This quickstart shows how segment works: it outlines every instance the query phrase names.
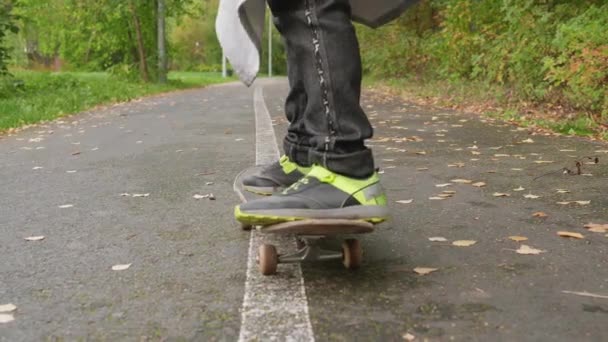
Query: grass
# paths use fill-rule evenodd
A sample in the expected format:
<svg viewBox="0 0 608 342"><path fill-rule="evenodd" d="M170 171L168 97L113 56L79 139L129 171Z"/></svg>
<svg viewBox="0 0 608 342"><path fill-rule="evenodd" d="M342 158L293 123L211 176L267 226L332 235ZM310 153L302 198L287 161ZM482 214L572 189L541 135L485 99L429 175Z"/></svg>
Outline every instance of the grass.
<svg viewBox="0 0 608 342"><path fill-rule="evenodd" d="M512 100L507 89L478 82L450 82L443 80L426 81L402 79L392 79L380 80L371 78L365 80L365 84L373 88L378 87L398 94L410 101L474 112L490 117L514 123L521 126L541 128L565 135L572 135L596 138L602 140L608 140L608 130L594 119L589 114L561 109L558 110L547 104L526 103Z"/></svg>
<svg viewBox="0 0 608 342"><path fill-rule="evenodd" d="M113 77L106 73L76 72L57 73L26 71L16 71L8 87L0 81L0 133L11 129L54 119L83 111L99 105L129 101L143 96L225 82L220 73L173 72L169 74L169 81L166 85L131 82Z"/></svg>

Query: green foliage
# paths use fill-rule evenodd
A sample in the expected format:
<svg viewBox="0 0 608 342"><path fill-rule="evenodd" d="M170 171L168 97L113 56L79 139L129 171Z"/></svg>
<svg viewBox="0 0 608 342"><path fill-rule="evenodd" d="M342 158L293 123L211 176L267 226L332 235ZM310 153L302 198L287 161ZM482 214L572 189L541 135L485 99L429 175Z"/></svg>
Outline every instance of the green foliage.
<svg viewBox="0 0 608 342"><path fill-rule="evenodd" d="M48 120L78 112L100 104L127 101L144 95L191 87L196 87L225 81L219 74L189 73L169 74L170 82L166 85L131 82L116 78L106 73L68 73L26 72L15 72L16 77L24 81L12 86L15 91L0 98L0 131L7 129ZM0 82L0 90L4 84Z"/></svg>
<svg viewBox="0 0 608 342"><path fill-rule="evenodd" d="M375 31L363 27L359 29L366 74L374 76L437 79L447 79L454 82L473 81L502 86L510 101L530 101L554 103L596 113L603 113L608 119L608 29L608 4L600 0L463 0L458 1L438 0L421 0L419 4L394 23Z"/></svg>
<svg viewBox="0 0 608 342"><path fill-rule="evenodd" d="M11 1L7 0L0 0L0 78L5 77L8 73L6 62L9 58L9 51L6 45L6 41L7 37L10 33L18 33L18 28L15 23L16 17L12 14L12 10L13 6ZM1 79L0 82L5 83Z"/></svg>

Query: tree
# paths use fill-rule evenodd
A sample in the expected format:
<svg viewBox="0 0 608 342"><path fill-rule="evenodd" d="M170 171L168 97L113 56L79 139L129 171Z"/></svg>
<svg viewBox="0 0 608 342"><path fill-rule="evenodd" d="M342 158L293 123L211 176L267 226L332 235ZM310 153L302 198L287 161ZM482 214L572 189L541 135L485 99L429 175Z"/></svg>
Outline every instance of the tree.
<svg viewBox="0 0 608 342"><path fill-rule="evenodd" d="M9 57L9 53L8 49L5 45L6 36L10 33L18 33L18 28L15 23L15 17L12 13L13 5L11 1L4 0L0 0L0 76L7 75L8 71L6 63Z"/></svg>

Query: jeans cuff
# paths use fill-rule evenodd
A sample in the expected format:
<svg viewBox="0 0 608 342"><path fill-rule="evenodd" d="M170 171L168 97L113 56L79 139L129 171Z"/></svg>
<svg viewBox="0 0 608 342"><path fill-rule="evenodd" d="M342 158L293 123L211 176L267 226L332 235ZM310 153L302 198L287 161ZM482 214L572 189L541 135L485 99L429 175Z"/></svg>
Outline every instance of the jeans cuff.
<svg viewBox="0 0 608 342"><path fill-rule="evenodd" d="M329 152L310 150L309 155L311 163L321 165L334 172L348 177L357 178L366 178L372 175L375 169L372 151L367 148L366 149L352 153L346 154L337 154Z"/></svg>
<svg viewBox="0 0 608 342"><path fill-rule="evenodd" d="M289 157L290 161L294 162L300 166L307 167L311 166L309 159L309 153L310 147L304 147L290 142L284 139L283 145L284 151L286 156Z"/></svg>

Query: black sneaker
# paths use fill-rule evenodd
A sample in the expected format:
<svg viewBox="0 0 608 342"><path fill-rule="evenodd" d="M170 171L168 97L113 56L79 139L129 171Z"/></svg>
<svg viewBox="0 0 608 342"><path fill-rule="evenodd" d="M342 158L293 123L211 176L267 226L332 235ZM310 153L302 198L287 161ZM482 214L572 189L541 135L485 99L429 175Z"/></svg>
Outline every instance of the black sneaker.
<svg viewBox="0 0 608 342"><path fill-rule="evenodd" d="M301 178L310 171L311 167L303 167L289 160L288 156L282 156L279 161L268 166L262 170L257 174L246 177L243 181L243 188L250 192L262 195L271 195L275 192L281 191L290 186Z"/></svg>
<svg viewBox="0 0 608 342"><path fill-rule="evenodd" d="M380 184L379 175L375 173L366 179L355 179L340 175L320 166L315 165L310 172L281 193L276 193L269 197L259 199L239 205L235 207L235 216L237 220L245 224L265 226L283 222L311 219L339 219L360 220L375 223L379 223L387 219L389 214L385 192Z"/></svg>

